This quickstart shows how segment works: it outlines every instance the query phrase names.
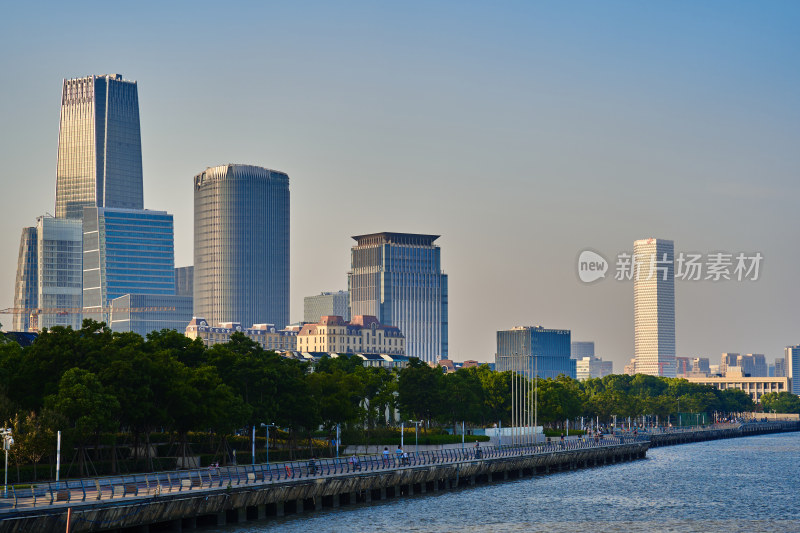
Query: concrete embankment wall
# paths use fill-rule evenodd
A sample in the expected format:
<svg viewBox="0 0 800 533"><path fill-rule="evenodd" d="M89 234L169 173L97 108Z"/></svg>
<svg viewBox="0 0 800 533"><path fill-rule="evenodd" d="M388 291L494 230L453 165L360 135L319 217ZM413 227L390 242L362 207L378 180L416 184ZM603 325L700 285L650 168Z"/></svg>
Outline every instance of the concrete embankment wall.
<svg viewBox="0 0 800 533"><path fill-rule="evenodd" d="M800 431L800 422L762 422L760 423L749 423L736 427L731 427L719 429L705 429L694 431L684 431L649 435L651 447L666 446L720 439L744 437L754 435L784 432Z"/></svg>
<svg viewBox="0 0 800 533"><path fill-rule="evenodd" d="M137 531L166 530L180 531L204 524L220 525L323 508L448 489L456 487L571 469L601 465L643 458L650 443L643 441L620 445L558 451L533 455L475 460L452 464L438 464L327 477L285 481L266 484L257 483L220 489L197 490L155 497L134 498L120 502L113 501L72 505L71 529L73 533L116 530L137 527ZM0 533L43 532L64 532L66 524L66 506L20 512L17 516L0 521Z"/></svg>

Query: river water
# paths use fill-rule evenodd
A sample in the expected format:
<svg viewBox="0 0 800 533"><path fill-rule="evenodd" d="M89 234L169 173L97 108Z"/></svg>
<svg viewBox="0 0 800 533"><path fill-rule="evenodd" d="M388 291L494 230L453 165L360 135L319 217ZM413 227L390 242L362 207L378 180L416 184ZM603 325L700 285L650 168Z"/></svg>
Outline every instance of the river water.
<svg viewBox="0 0 800 533"><path fill-rule="evenodd" d="M374 532L398 531L439 532L472 531L501 532L531 531L562 532L645 532L658 531L681 532L800 532L800 432L689 444L648 450L647 459L632 462L438 492L289 516L207 529L221 533L308 532L320 533L345 531Z"/></svg>

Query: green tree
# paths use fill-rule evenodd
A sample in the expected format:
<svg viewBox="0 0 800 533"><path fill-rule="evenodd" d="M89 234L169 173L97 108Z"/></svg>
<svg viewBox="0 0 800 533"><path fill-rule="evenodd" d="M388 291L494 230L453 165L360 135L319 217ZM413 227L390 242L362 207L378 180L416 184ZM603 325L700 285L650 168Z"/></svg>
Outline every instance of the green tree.
<svg viewBox="0 0 800 533"><path fill-rule="evenodd" d="M800 397L789 392L785 392L774 393L768 393L763 395L760 400L765 412L784 413L800 413Z"/></svg>
<svg viewBox="0 0 800 533"><path fill-rule="evenodd" d="M398 377L398 404L403 418L413 418L419 420L430 420L436 418L440 413L440 407L442 399L442 388L443 375L440 367L433 368L417 358L411 358L407 366L400 371Z"/></svg>
<svg viewBox="0 0 800 533"><path fill-rule="evenodd" d="M72 437L79 445L79 467L80 475L86 475L85 460L85 448L89 438L93 436L97 438L100 432L113 429L115 413L119 408L119 403L114 395L110 394L103 386L95 374L86 370L78 368L74 368L65 372L59 383L58 392L45 399L45 406L63 416L69 425L69 430Z"/></svg>

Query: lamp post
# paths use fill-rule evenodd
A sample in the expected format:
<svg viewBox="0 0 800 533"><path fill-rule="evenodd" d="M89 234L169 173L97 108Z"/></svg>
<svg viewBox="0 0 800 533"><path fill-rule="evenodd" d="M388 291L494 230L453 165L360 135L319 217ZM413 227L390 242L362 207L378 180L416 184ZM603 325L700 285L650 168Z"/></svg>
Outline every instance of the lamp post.
<svg viewBox="0 0 800 533"><path fill-rule="evenodd" d="M3 428L0 433L3 439L3 447L5 451L5 469L4 492L4 498L7 498L7 486L8 456L8 452L10 448L14 443L12 432L11 428Z"/></svg>
<svg viewBox="0 0 800 533"><path fill-rule="evenodd" d="M266 460L267 466L269 463L269 428L271 427L275 427L277 426L273 423L268 424L262 423L261 422L261 427L266 429L266 441L265 445L266 451Z"/></svg>
<svg viewBox="0 0 800 533"><path fill-rule="evenodd" d="M423 422L420 420L411 420L408 422L415 424L415 455L418 455L418 439L419 425Z"/></svg>

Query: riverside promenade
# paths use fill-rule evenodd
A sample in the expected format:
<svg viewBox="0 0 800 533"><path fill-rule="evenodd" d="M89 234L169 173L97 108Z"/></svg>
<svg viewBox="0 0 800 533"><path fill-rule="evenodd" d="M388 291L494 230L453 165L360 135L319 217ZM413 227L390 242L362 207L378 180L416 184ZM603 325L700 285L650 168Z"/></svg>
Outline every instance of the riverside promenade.
<svg viewBox="0 0 800 533"><path fill-rule="evenodd" d="M359 456L357 463L349 458L239 466L63 481L59 484L43 483L21 490L10 487L8 496L0 499L0 533L33 531L45 533L66 531L68 518L71 532L107 531L134 531L143 533L188 530L205 525L221 525L309 511L424 493L574 469L605 465L644 458L649 447L799 430L800 422L750 422L695 428L674 428L630 436L606 436L598 441L586 438L535 446L471 447L412 453L405 459L392 454Z"/></svg>
<svg viewBox="0 0 800 533"><path fill-rule="evenodd" d="M66 531L68 514L71 532L106 531L180 531L204 525L220 525L294 513L442 490L565 470L643 459L650 442L644 437L607 437L599 441L589 440L535 446L466 448L410 453L407 460L391 455L360 456L356 464L348 458L220 468L76 480L65 482L40 484L30 489L10 491L9 496L0 500L0 533L34 531L44 533Z"/></svg>

